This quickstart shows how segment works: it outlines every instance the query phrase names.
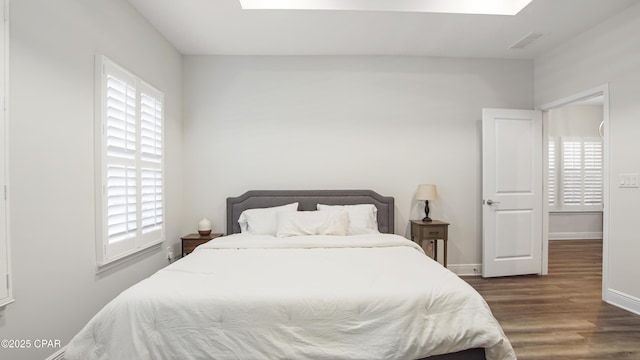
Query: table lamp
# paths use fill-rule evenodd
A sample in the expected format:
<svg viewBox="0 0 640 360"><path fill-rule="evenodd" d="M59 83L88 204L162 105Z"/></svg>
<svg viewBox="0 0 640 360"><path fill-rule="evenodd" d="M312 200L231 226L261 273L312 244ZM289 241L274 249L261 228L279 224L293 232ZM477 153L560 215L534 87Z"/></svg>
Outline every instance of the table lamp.
<svg viewBox="0 0 640 360"><path fill-rule="evenodd" d="M198 224L198 233L202 236L208 236L211 232L212 231L211 222L207 219L202 219Z"/></svg>
<svg viewBox="0 0 640 360"><path fill-rule="evenodd" d="M420 184L418 188L416 195L416 200L425 200L425 216L422 221L429 222L433 221L429 217L429 200L435 200L438 198L437 194L436 185L430 184Z"/></svg>

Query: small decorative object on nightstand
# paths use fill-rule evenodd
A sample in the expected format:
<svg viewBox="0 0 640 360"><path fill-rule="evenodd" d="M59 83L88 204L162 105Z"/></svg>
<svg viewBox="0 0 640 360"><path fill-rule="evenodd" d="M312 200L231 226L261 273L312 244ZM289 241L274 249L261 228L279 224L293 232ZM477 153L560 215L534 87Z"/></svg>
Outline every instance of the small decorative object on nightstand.
<svg viewBox="0 0 640 360"><path fill-rule="evenodd" d="M429 200L437 200L438 197L437 194L436 186L432 184L423 184L418 186L418 189L416 193L416 200L425 200L425 216L422 221L427 222L433 221L429 217Z"/></svg>
<svg viewBox="0 0 640 360"><path fill-rule="evenodd" d="M418 220L410 220L411 226L411 240L415 242L422 247L422 241L426 240L433 241L433 247L433 251L427 251L428 255L437 261L437 241L442 239L444 243L443 262L445 268L447 265L447 252L448 230L449 223L444 222L437 220L428 221Z"/></svg>
<svg viewBox="0 0 640 360"><path fill-rule="evenodd" d="M198 227L198 233L203 236L206 236L210 234L211 232L211 222L207 219L203 219L199 222Z"/></svg>
<svg viewBox="0 0 640 360"><path fill-rule="evenodd" d="M216 233L211 233L209 230L209 234L204 236L197 233L190 234L185 236L181 238L182 242L182 256L185 256L193 251L196 247L209 241L215 238L222 236L224 234Z"/></svg>

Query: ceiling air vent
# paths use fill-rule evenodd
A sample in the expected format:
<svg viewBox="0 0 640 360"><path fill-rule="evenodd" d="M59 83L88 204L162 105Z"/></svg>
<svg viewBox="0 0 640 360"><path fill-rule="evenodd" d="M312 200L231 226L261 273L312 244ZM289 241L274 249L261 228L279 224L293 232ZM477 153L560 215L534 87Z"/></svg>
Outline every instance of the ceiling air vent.
<svg viewBox="0 0 640 360"><path fill-rule="evenodd" d="M531 32L511 46L510 49L523 49L529 46L538 39L544 35L541 33L537 33Z"/></svg>

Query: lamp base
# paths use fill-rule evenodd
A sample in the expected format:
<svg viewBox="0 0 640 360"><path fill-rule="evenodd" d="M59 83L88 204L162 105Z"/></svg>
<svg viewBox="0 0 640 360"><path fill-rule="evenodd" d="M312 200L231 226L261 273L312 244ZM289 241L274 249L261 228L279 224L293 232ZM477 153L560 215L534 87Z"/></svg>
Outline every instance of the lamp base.
<svg viewBox="0 0 640 360"><path fill-rule="evenodd" d="M425 203L425 216L422 221L427 222L432 222L432 220L429 216L429 200L426 200Z"/></svg>

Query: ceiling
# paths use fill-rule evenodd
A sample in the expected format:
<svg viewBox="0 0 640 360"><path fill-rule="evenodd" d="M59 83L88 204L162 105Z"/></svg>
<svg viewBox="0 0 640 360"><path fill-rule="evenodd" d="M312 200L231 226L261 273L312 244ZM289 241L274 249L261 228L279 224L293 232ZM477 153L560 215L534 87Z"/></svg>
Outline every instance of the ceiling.
<svg viewBox="0 0 640 360"><path fill-rule="evenodd" d="M640 0L534 0L515 16L339 10L242 10L239 0L128 0L140 13L184 55L391 55L531 59L550 50L630 6L637 4ZM542 37L524 49L510 49L510 47L531 32L542 33Z"/></svg>

